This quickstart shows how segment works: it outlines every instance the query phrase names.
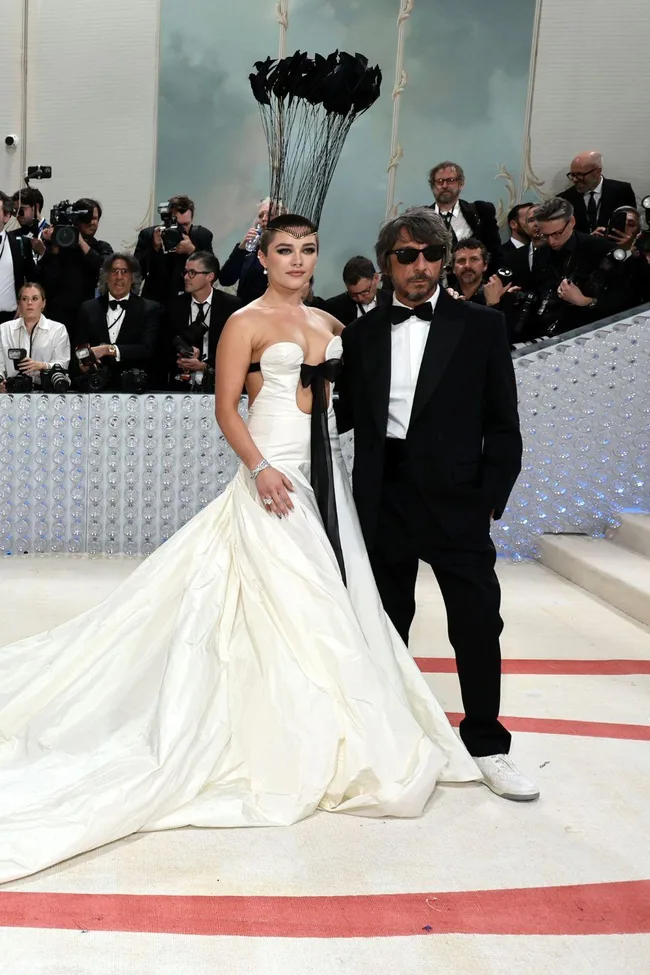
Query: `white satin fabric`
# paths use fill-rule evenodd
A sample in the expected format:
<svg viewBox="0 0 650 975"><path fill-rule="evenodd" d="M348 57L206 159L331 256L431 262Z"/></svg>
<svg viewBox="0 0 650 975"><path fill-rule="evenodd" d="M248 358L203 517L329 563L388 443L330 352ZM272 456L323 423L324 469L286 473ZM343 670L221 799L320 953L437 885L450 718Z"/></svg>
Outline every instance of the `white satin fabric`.
<svg viewBox="0 0 650 975"><path fill-rule="evenodd" d="M250 433L264 455L292 480L295 511L283 520L267 514L247 471L241 469L227 490L154 553L99 607L55 629L0 650L0 883L20 877L135 832L187 826L218 827L289 825L320 809L369 816L419 816L438 781L480 780L480 773L456 736L408 652L383 612L362 541L330 407L336 496L348 583L345 587L321 522L309 480L310 417L300 411L295 400L303 352L296 344L283 342L269 347L261 360L264 386L250 412ZM331 341L327 357L341 356L339 338Z"/></svg>

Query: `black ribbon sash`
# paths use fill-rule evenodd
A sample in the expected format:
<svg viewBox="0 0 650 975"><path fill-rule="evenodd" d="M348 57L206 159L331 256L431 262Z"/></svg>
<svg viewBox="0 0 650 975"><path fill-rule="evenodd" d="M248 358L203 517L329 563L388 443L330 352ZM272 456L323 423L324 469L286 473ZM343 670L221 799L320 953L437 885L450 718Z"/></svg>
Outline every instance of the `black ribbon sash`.
<svg viewBox="0 0 650 975"><path fill-rule="evenodd" d="M344 584L346 584L346 574L340 538L334 488L333 467L328 425L328 394L327 383L334 383L340 373L342 364L340 359L329 359L317 365L303 364L300 373L301 383L304 388L311 388L313 397L311 417L311 483L326 533L335 554L341 573Z"/></svg>

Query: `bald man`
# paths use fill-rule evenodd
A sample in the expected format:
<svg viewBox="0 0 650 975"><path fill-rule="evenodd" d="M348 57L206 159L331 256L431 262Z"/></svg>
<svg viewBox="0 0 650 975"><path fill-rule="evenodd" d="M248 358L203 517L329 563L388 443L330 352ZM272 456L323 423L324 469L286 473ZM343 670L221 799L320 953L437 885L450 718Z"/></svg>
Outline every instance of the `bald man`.
<svg viewBox="0 0 650 975"><path fill-rule="evenodd" d="M622 206L630 206L636 208L636 199L634 191L630 183L603 177L603 160L601 154L595 150L578 154L573 160L567 177L573 185L558 196L570 201L574 207L577 231L585 233L592 233L599 228L606 228L613 211Z"/></svg>

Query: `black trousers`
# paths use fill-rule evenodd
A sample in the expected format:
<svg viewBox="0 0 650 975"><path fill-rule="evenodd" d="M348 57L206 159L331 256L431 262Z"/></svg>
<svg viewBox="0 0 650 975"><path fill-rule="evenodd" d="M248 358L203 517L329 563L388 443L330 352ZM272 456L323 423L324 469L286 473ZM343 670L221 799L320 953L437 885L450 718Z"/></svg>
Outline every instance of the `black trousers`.
<svg viewBox="0 0 650 975"><path fill-rule="evenodd" d="M432 518L408 472L402 465L389 465L385 473L376 543L369 553L373 572L385 610L406 644L415 612L415 589L419 560L427 562L435 574L446 608L449 638L455 653L465 716L460 725L461 738L472 755L483 756L509 752L511 735L498 719L500 707L501 661L499 638L503 628L500 612L500 586L494 570L496 554L489 532L489 512L482 518L470 512L467 532L452 537Z"/></svg>

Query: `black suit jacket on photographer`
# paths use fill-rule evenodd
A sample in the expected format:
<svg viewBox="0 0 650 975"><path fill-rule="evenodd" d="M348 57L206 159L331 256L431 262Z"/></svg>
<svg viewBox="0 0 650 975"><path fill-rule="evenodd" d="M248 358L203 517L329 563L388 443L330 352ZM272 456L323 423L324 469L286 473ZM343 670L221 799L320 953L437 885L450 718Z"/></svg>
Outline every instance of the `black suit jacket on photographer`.
<svg viewBox="0 0 650 975"><path fill-rule="evenodd" d="M325 300L322 308L346 326L356 320L359 316L358 311L359 305L350 296L347 291ZM392 303L392 292L384 291L379 287L376 294L377 301L377 305L388 304Z"/></svg>
<svg viewBox="0 0 650 975"><path fill-rule="evenodd" d="M156 372L157 380L165 389L173 385L174 378L178 372L176 361L177 353L173 345L174 337L179 336L189 344L202 351L204 342L204 332L201 326L190 322L192 298L190 294L185 293L177 296L168 304L165 310ZM217 289L213 289L209 322L207 363L209 368L213 372L217 345L225 324L232 314L242 306L242 302L236 297Z"/></svg>
<svg viewBox="0 0 650 975"><path fill-rule="evenodd" d="M134 254L139 263L144 279L142 296L163 304L183 290L183 270L189 255L171 253L165 254L162 249L156 250L153 243L153 233L161 225L156 225L140 231ZM197 251L207 251L213 254L213 233L201 225L191 225L189 235L190 239Z"/></svg>
<svg viewBox="0 0 650 975"><path fill-rule="evenodd" d="M602 262L613 249L612 241L596 236L575 232L563 247L556 251L545 244L535 251L531 276L531 288L539 295L549 294L554 302L556 289L564 278L570 278L586 296L596 298L598 302L592 307L581 307L559 300L562 313L557 333L568 331L599 320L631 306L631 300L627 278L622 269L616 268L609 272L601 271Z"/></svg>
<svg viewBox="0 0 650 975"><path fill-rule="evenodd" d="M26 281L35 281L36 267L30 240L17 231L6 234L7 245L10 249L13 263L14 281L17 299L19 290ZM52 319L54 316L49 315Z"/></svg>
<svg viewBox="0 0 650 975"><path fill-rule="evenodd" d="M156 346L161 325L162 305L131 293L126 303L123 320L115 344L120 352L120 360L116 361L113 357L105 357L101 362L111 370L111 382L107 388L118 388L121 374L128 369L136 368L145 370L148 374L152 372ZM107 321L108 295L103 295L98 298L85 302L79 310L74 337L71 366L79 376L74 348L87 343L93 346L111 343Z"/></svg>
<svg viewBox="0 0 650 975"><path fill-rule="evenodd" d="M83 303L94 298L102 266L107 256L114 252L110 243L91 237L85 239L90 248L87 255L77 246L62 249L48 243L45 253L36 266L36 278L43 286L46 293L48 317L63 322L72 334L76 325L77 312Z"/></svg>
<svg viewBox="0 0 650 975"><path fill-rule="evenodd" d="M502 244L496 216L496 210L492 203L479 200L471 202L462 199L458 201L462 216L470 228L472 236L481 241L489 251L490 257L489 268L491 274L497 263ZM435 208L435 204L430 206L431 210Z"/></svg>
<svg viewBox="0 0 650 975"><path fill-rule="evenodd" d="M243 304L247 304L265 294L268 283L264 270L258 258L258 251L248 252L237 244L222 267L219 280L224 287L229 287L237 283L237 295L241 300Z"/></svg>
<svg viewBox="0 0 650 975"><path fill-rule="evenodd" d="M622 206L630 206L636 208L636 196L630 183L611 179L603 178L602 192L598 214L598 226L607 227L612 214L616 209ZM574 207L577 231L588 234L590 233L590 229L585 200L589 195L578 192L574 185L568 189L558 194L558 196L569 201Z"/></svg>

